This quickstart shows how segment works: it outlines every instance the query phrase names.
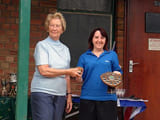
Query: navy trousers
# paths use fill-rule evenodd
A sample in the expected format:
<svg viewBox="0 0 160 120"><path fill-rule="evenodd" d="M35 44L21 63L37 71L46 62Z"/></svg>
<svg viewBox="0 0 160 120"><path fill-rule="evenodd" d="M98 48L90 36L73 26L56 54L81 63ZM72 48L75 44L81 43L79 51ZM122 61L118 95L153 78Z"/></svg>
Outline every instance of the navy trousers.
<svg viewBox="0 0 160 120"><path fill-rule="evenodd" d="M34 120L62 120L62 118L64 111L65 104L66 98L65 96L57 96L44 93L37 92L33 92L32 94L31 92L31 102L32 118Z"/></svg>

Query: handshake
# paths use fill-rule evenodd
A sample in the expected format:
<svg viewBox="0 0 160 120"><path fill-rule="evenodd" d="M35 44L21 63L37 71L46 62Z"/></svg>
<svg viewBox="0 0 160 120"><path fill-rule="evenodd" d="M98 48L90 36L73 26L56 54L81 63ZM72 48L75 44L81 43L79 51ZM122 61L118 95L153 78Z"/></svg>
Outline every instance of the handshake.
<svg viewBox="0 0 160 120"><path fill-rule="evenodd" d="M74 68L70 68L72 69L72 74L70 75L71 77L70 78L74 80L81 81L82 81L83 69L82 67L78 67Z"/></svg>

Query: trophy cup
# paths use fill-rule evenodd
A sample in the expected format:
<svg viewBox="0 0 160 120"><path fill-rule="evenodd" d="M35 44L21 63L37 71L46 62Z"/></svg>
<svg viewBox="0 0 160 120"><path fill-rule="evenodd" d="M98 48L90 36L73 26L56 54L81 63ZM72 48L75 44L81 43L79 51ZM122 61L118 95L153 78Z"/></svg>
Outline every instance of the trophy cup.
<svg viewBox="0 0 160 120"><path fill-rule="evenodd" d="M6 87L8 83L5 79L2 79L1 82L2 87L2 91L1 95L3 96L7 96L8 95Z"/></svg>
<svg viewBox="0 0 160 120"><path fill-rule="evenodd" d="M104 73L100 76L102 81L107 85L108 85L108 93L116 93L116 91L115 87L119 86L122 82L122 78L121 75L111 72L107 72L105 73Z"/></svg>
<svg viewBox="0 0 160 120"><path fill-rule="evenodd" d="M16 94L16 89L17 85L16 87L17 80L16 73L10 73L9 78L10 89L9 96L10 96L14 97Z"/></svg>

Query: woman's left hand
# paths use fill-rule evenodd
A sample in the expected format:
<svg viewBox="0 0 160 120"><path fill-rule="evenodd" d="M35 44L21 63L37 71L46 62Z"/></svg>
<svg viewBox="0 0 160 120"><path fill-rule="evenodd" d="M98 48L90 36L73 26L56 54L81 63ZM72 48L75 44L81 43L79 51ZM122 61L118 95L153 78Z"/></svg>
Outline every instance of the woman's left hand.
<svg viewBox="0 0 160 120"><path fill-rule="evenodd" d="M67 97L67 101L66 110L65 108L66 113L69 113L72 109L72 95L70 94L69 93Z"/></svg>
<svg viewBox="0 0 160 120"><path fill-rule="evenodd" d="M113 71L113 73L120 75L122 74L118 71Z"/></svg>

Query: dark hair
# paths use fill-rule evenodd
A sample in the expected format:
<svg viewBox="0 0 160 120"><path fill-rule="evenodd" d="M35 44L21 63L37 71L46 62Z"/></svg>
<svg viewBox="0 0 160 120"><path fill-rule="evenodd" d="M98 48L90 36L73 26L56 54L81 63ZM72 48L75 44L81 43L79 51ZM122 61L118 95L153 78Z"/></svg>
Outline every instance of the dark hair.
<svg viewBox="0 0 160 120"><path fill-rule="evenodd" d="M88 49L94 50L93 49L93 44L92 40L94 35L96 31L100 31L101 35L106 38L106 40L105 44L103 48L104 50L108 50L107 46L108 42L108 36L106 32L103 28L95 28L90 34L88 41Z"/></svg>

